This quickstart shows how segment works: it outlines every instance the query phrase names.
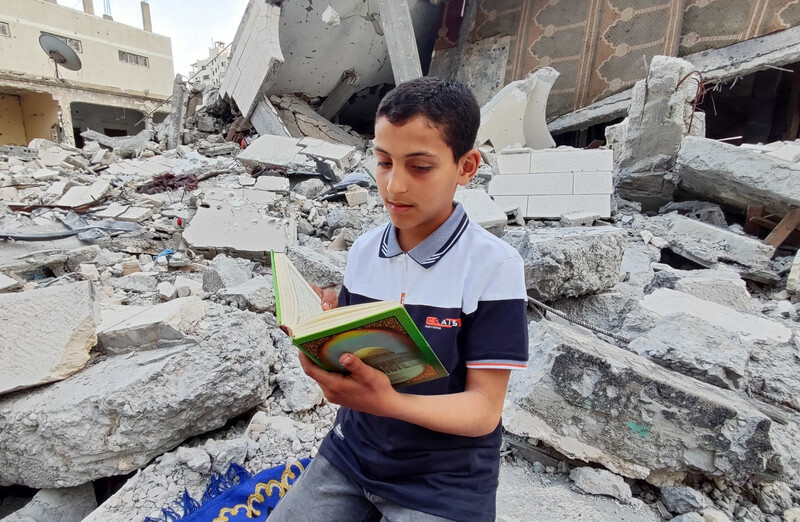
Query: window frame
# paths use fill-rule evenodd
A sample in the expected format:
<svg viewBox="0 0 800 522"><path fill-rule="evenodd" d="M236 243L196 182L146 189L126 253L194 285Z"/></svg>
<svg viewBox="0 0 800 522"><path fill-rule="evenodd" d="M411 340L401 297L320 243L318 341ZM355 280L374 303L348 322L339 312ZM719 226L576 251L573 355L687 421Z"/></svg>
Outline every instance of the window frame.
<svg viewBox="0 0 800 522"><path fill-rule="evenodd" d="M9 23L4 21L0 21L0 28L4 28L4 31L0 31L0 36L11 38L10 25Z"/></svg>

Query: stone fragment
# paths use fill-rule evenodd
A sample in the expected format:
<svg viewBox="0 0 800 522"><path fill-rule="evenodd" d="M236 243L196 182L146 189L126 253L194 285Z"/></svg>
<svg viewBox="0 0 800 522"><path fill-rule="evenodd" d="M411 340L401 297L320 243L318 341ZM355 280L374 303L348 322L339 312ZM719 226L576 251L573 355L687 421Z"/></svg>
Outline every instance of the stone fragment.
<svg viewBox="0 0 800 522"><path fill-rule="evenodd" d="M763 206L766 212L785 215L792 206L800 206L800 165L788 163L783 160L714 140L697 137L686 137L683 141L677 159L676 168L680 181L680 186L688 192L702 195L705 199L737 208L744 212L749 205Z"/></svg>
<svg viewBox="0 0 800 522"><path fill-rule="evenodd" d="M40 521L55 522L70 522L82 520L98 507L93 484L87 483L80 486L56 489L43 489L36 493L31 501L21 509L4 518L3 522L36 522Z"/></svg>
<svg viewBox="0 0 800 522"><path fill-rule="evenodd" d="M69 379L33 390L17 393L0 401L0 428L4 435L0 440L0 487L14 484L32 487L70 487L103 477L127 474L147 465L153 459L191 437L222 427L228 420L253 409L265 400L269 378L269 366L275 362L275 353L265 321L252 312L226 311L217 306L212 316L197 328L198 345L136 352L125 356L106 358Z"/></svg>
<svg viewBox="0 0 800 522"><path fill-rule="evenodd" d="M691 74L694 69L691 63L679 58L664 56L656 56L651 60L647 78L637 82L633 89L631 103L626 120L612 128L610 132L618 132L619 140L608 139L614 149L615 163L615 184L617 193L625 199L641 202L646 210L654 210L671 200L676 186L671 174L683 138L690 133L690 125L696 124L693 120L693 102L696 97L700 76Z"/></svg>
<svg viewBox="0 0 800 522"><path fill-rule="evenodd" d="M708 508L703 510L701 514L703 522L731 522L730 518L722 511L714 508Z"/></svg>
<svg viewBox="0 0 800 522"><path fill-rule="evenodd" d="M461 189L456 191L454 197L454 201L461 203L470 220L480 225L499 237L502 236L504 229L508 219L505 213L489 196L484 190L478 189Z"/></svg>
<svg viewBox="0 0 800 522"><path fill-rule="evenodd" d="M530 295L537 299L547 301L562 297L573 297L609 289L618 283L621 264L626 242L624 231L613 227L570 228L523 230L511 229L503 236L504 240L519 251L525 263L525 274L527 286Z"/></svg>
<svg viewBox="0 0 800 522"><path fill-rule="evenodd" d="M734 394L662 368L636 355L569 328L542 321L531 325L529 368L512 375L503 416L505 429L520 437L530 437L543 442L569 457L597 463L623 476L647 480L657 485L681 479L685 473L703 472L727 477L738 484L765 470L777 453L772 443L773 425L769 418Z"/></svg>
<svg viewBox="0 0 800 522"><path fill-rule="evenodd" d="M756 490L756 499L759 509L766 514L771 515L780 515L786 510L795 506L792 488L787 484L783 482L761 482Z"/></svg>
<svg viewBox="0 0 800 522"><path fill-rule="evenodd" d="M228 288L237 286L245 282L253 277L252 262L242 259L230 257L223 254L219 254L209 263L208 267L203 274L203 290L212 293L224 288Z"/></svg>
<svg viewBox="0 0 800 522"><path fill-rule="evenodd" d="M137 223L149 218L153 215L154 211L153 207L136 207L134 206L127 209L115 218L121 221L133 222Z"/></svg>
<svg viewBox="0 0 800 522"><path fill-rule="evenodd" d="M48 148L40 148L38 152L38 158L45 167L55 167L61 164L70 154L70 153L58 147L52 147Z"/></svg>
<svg viewBox="0 0 800 522"><path fill-rule="evenodd" d="M670 522L704 522L704 519L702 515L696 512L689 512L672 518L671 517Z"/></svg>
<svg viewBox="0 0 800 522"><path fill-rule="evenodd" d="M59 206L75 208L90 204L101 199L106 196L111 187L110 182L103 180L99 180L88 186L75 186L69 189L56 203Z"/></svg>
<svg viewBox="0 0 800 522"><path fill-rule="evenodd" d="M90 281L97 281L100 279L100 275L96 265L89 263L83 263L78 266L77 272L81 274L86 277Z"/></svg>
<svg viewBox="0 0 800 522"><path fill-rule="evenodd" d="M612 497L624 503L630 502L632 496L630 487L620 476L606 470L587 467L577 467L572 470L569 475L577 487L587 493L595 495L604 495Z"/></svg>
<svg viewBox="0 0 800 522"><path fill-rule="evenodd" d="M122 274L124 277L137 272L141 272L141 267L138 261L127 261L122 263Z"/></svg>
<svg viewBox="0 0 800 522"><path fill-rule="evenodd" d="M277 379L278 385L284 394L287 406L292 412L300 412L309 410L322 403L324 396L322 391L318 384L309 377L298 367L294 367L286 371L279 373Z"/></svg>
<svg viewBox="0 0 800 522"><path fill-rule="evenodd" d="M163 346L172 344L185 338L185 333L193 324L202 319L210 304L195 296L190 296L151 306L115 306L104 308L101 312L102 321L97 329L98 339L109 354L118 354L136 350L150 350Z"/></svg>
<svg viewBox="0 0 800 522"><path fill-rule="evenodd" d="M96 218L103 219L110 218L115 219L126 211L131 206L122 204L115 201L110 204L105 209L98 211L93 214Z"/></svg>
<svg viewBox="0 0 800 522"><path fill-rule="evenodd" d="M262 175L257 178L254 187L256 189L263 190L285 194L288 194L290 186L289 179L281 176L276 176Z"/></svg>
<svg viewBox="0 0 800 522"><path fill-rule="evenodd" d="M786 143L778 148L764 153L768 156L774 157L791 163L796 163L800 162L800 145L793 143Z"/></svg>
<svg viewBox="0 0 800 522"><path fill-rule="evenodd" d="M287 251L287 255L292 262L298 269L306 280L320 286L330 283L336 284L338 288L343 282L346 257L330 252L324 254L309 247L295 246Z"/></svg>
<svg viewBox="0 0 800 522"><path fill-rule="evenodd" d="M15 289L21 286L21 283L15 279L4 274L0 274L0 292L4 292L6 291Z"/></svg>
<svg viewBox="0 0 800 522"><path fill-rule="evenodd" d="M353 207L365 204L368 202L368 197L369 193L367 189L356 185L350 185L345 193L345 195L348 206Z"/></svg>
<svg viewBox="0 0 800 522"><path fill-rule="evenodd" d="M356 152L356 148L352 146L325 142L324 143L305 147L302 151L303 154L323 160L329 160L334 162L340 169L345 170L354 169L357 165L359 156Z"/></svg>
<svg viewBox="0 0 800 522"><path fill-rule="evenodd" d="M792 263L789 274L787 278L786 287L786 291L791 294L797 293L800 288L800 251L798 251Z"/></svg>
<svg viewBox="0 0 800 522"><path fill-rule="evenodd" d="M599 214L586 211L575 211L562 214L560 220L561 224L566 227L592 226L596 220L600 218Z"/></svg>
<svg viewBox="0 0 800 522"><path fill-rule="evenodd" d="M89 351L97 342L95 327L99 320L99 315L94 290L91 282L79 282L66 285L48 287L18 293L0 294L0 360L4 361L0 367L0 394L64 379L81 370L89 360Z"/></svg>
<svg viewBox="0 0 800 522"><path fill-rule="evenodd" d="M177 293L176 289L174 285L168 282L162 282L157 285L157 291L161 300L167 301L173 299Z"/></svg>
<svg viewBox="0 0 800 522"><path fill-rule="evenodd" d="M248 449L252 441L244 437L237 437L231 439L221 440L209 439L203 447L211 459L211 470L216 473L223 474L227 472L232 463L244 463L248 453Z"/></svg>
<svg viewBox="0 0 800 522"><path fill-rule="evenodd" d="M186 277L178 275L173 283L178 297L185 297L192 295L203 297L204 293L202 282Z"/></svg>
<svg viewBox="0 0 800 522"><path fill-rule="evenodd" d="M119 278L111 279L110 283L114 288L130 292L141 293L145 293L156 292L158 283L158 272L145 272L137 271Z"/></svg>
<svg viewBox="0 0 800 522"><path fill-rule="evenodd" d="M312 178L296 184L293 191L308 198L313 198L323 191L325 187L324 183L319 178Z"/></svg>
<svg viewBox="0 0 800 522"><path fill-rule="evenodd" d="M52 181L58 178L59 172L54 170L48 169L38 169L32 173L33 179L38 182L47 181Z"/></svg>
<svg viewBox="0 0 800 522"><path fill-rule="evenodd" d="M176 455L178 462L185 464L191 469L197 472L205 474L209 472L211 468L211 460L209 455L203 448L193 448L182 446L178 448Z"/></svg>
<svg viewBox="0 0 800 522"><path fill-rule="evenodd" d="M742 379L747 373L750 351L737 334L712 325L699 318L683 314L676 314L665 318L644 335L633 340L629 345L630 350L673 370L723 388L734 389L742 388Z"/></svg>
<svg viewBox="0 0 800 522"><path fill-rule="evenodd" d="M225 288L219 292L219 295L230 302L235 302L240 309L248 309L255 312L261 313L269 311L275 313L275 301L273 293L273 285L272 280L259 275L243 282L235 286Z"/></svg>
<svg viewBox="0 0 800 522"><path fill-rule="evenodd" d="M787 343L792 335L792 331L788 328L777 322L753 315L740 313L728 307L700 299L685 293L665 288L661 288L643 298L642 304L645 308L664 317L681 314L693 316L703 320L738 336L745 342L760 341L774 343Z"/></svg>
<svg viewBox="0 0 800 522"><path fill-rule="evenodd" d="M669 511L678 515L694 511L701 511L714 505L712 501L703 493L690 487L680 486L664 486L661 490L661 499Z"/></svg>

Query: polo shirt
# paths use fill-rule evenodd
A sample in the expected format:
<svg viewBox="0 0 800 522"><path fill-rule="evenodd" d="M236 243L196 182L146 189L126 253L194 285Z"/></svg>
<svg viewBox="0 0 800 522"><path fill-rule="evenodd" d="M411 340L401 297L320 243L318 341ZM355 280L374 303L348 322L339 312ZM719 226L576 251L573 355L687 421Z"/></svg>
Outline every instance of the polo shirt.
<svg viewBox="0 0 800 522"><path fill-rule="evenodd" d="M397 240L395 227L389 223L365 233L354 242L349 253L343 287L339 297L339 306L383 300L400 300L449 373L448 377L398 389L403 393L430 395L457 393L465 390L467 369L523 369L527 365L528 345L525 284L522 259L515 249L470 221L461 205L456 203L450 217L424 241L408 252L402 250ZM478 437L458 436L435 431L399 420L371 415L341 407L332 429L321 444L320 451L331 463L365 489L400 505L453 520L494 520L500 461L501 422L491 434Z"/></svg>

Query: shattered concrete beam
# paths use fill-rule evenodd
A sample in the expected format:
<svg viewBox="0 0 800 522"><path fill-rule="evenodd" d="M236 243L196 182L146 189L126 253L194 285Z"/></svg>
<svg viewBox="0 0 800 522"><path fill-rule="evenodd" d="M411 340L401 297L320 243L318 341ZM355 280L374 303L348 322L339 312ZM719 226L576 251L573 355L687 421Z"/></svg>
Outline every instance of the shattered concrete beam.
<svg viewBox="0 0 800 522"><path fill-rule="evenodd" d="M701 72L704 81L724 82L738 76L748 75L773 66L783 66L800 60L800 25L785 30L717 49L711 49L680 57L694 65L697 70ZM584 129L599 123L626 116L633 89L631 88L554 119L548 123L548 128L553 135L575 130Z"/></svg>
<svg viewBox="0 0 800 522"><path fill-rule="evenodd" d="M395 81L397 85L423 76L416 42L414 29L407 0L380 0L381 25L384 32Z"/></svg>
<svg viewBox="0 0 800 522"><path fill-rule="evenodd" d="M359 76L354 69L349 69L343 72L341 80L321 105L317 112L326 119L331 120L347 102L354 93L358 92L360 84L360 80Z"/></svg>
<svg viewBox="0 0 800 522"><path fill-rule="evenodd" d="M181 144L181 132L183 128L183 123L188 95L182 76L177 73L173 88L171 112L171 119L169 132L167 138L168 142L167 145L168 149L173 149Z"/></svg>

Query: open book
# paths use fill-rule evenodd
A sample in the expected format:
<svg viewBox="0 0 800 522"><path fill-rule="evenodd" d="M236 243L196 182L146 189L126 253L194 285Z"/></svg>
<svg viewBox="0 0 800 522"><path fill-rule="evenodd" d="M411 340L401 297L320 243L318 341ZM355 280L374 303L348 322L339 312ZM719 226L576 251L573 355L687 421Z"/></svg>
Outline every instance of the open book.
<svg viewBox="0 0 800 522"><path fill-rule="evenodd" d="M447 376L447 372L403 306L398 301L381 301L337 308L327 311L323 311L320 297L298 271L285 254L272 251L271 258L278 323L290 330L292 342L304 352L323 369L343 373L347 372L339 362L341 355L348 352L354 354L367 364L384 372L394 387L409 386Z"/></svg>

